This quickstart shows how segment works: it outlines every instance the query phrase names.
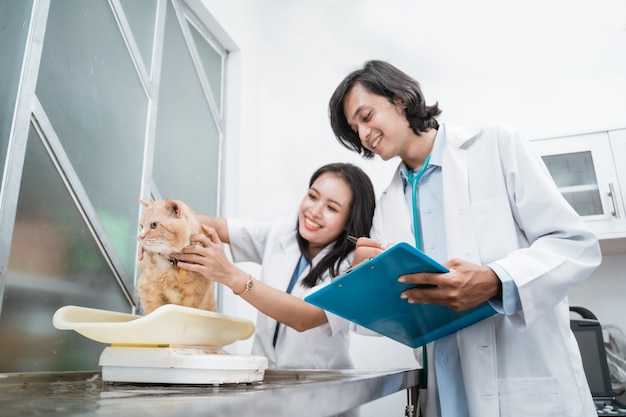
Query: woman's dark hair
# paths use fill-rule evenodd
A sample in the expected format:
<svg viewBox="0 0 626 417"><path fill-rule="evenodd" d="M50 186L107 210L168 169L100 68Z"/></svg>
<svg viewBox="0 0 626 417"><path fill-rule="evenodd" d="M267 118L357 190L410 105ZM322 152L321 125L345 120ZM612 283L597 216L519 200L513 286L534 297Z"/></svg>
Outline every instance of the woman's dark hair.
<svg viewBox="0 0 626 417"><path fill-rule="evenodd" d="M350 210L346 227L337 238L328 252L317 264L302 281L302 285L311 288L321 281L325 271L329 271L332 279L340 274L339 268L342 262L355 249L355 244L347 240L347 236L351 235L356 237L369 236L376 202L373 184L367 174L357 166L347 163L333 163L323 166L314 172L309 183L309 188L318 177L327 172L333 173L344 180L352 191L353 196L350 206ZM298 231L297 238L301 253L305 254L308 264L312 262L308 248L309 242L302 237ZM298 223L295 230L298 230Z"/></svg>
<svg viewBox="0 0 626 417"><path fill-rule="evenodd" d="M435 117L441 113L437 103L431 106L427 106L422 92L418 82L392 65L383 61L372 60L365 63L362 69L357 70L348 75L337 87L329 102L329 113L332 130L340 143L347 148L360 154L365 158L372 158L374 154L362 146L358 133L352 130L347 122L344 110L344 101L346 96L356 84L360 84L370 93L386 97L393 104L399 97L406 105L406 117L413 131L417 134L424 132L431 128L437 129L439 125Z"/></svg>

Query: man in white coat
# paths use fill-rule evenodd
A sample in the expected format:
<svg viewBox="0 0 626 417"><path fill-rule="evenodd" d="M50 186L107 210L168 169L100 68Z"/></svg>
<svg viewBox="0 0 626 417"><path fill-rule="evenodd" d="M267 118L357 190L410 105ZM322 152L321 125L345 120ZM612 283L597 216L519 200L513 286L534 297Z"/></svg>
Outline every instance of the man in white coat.
<svg viewBox="0 0 626 417"><path fill-rule="evenodd" d="M588 277L602 260L597 240L559 192L542 161L516 132L504 126L492 125L477 129L465 129L439 123L436 118L441 112L438 105L427 106L418 83L406 74L386 62L370 61L342 81L331 98L329 108L332 128L340 143L368 158L378 155L384 160L399 156L402 160L390 184L378 201L370 239L360 238L353 264L378 254L389 244L405 241L416 245L450 269L446 274L413 274L399 278L407 283L432 284L428 287L407 290L400 296L410 302L443 304L457 311L468 309L487 300L499 314L429 344L427 348L427 389L421 391L422 411L425 416L469 416L473 417L546 416L588 417L596 414L576 341L569 327L569 306L567 296L570 289Z"/></svg>

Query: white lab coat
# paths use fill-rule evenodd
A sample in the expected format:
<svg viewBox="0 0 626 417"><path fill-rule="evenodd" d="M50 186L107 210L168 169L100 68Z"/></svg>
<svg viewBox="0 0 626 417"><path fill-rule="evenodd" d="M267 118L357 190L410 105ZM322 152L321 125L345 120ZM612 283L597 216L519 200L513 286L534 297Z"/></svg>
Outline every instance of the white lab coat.
<svg viewBox="0 0 626 417"><path fill-rule="evenodd" d="M258 311L252 351L256 355L262 355L268 357L269 369L348 369L353 367L349 354L349 322L326 311L328 323L303 332L299 332L281 324L276 350L272 344L277 321ZM282 218L272 222L266 221L247 221L236 219L228 219L231 253L235 262L254 262L262 265L259 279L264 283L285 292L300 256L300 252L296 238L296 218ZM330 274L325 274L323 282L312 288L306 288L296 283L291 294L302 299L331 281ZM328 248L324 248L313 260L315 265L326 253ZM351 257L342 264L342 270L349 268ZM303 278L308 274L309 266L299 277Z"/></svg>
<svg viewBox="0 0 626 417"><path fill-rule="evenodd" d="M602 260L597 240L580 218L559 193L547 170L525 141L516 133L502 126L492 125L480 129L464 129L446 125L446 143L442 164L444 212L448 258L460 258L483 265L496 264L511 276L519 292L521 311L511 315L498 314L456 333L470 417L548 416L587 417L596 415L582 366L577 344L569 326L569 309L567 295L570 289L588 277ZM374 218L372 237L386 243L413 242L410 213L406 204L401 179L397 171L391 183L379 200ZM438 416L435 368L430 366L428 389L421 393L425 417ZM431 342L428 346L429 358L434 358Z"/></svg>

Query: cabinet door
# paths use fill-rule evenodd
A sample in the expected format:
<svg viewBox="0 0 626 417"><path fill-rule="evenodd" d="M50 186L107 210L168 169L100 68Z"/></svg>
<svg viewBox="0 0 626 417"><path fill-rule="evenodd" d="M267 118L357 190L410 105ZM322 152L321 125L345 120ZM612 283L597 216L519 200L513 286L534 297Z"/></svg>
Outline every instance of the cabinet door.
<svg viewBox="0 0 626 417"><path fill-rule="evenodd" d="M613 130L608 132L612 154L618 181L620 185L620 189L626 196L626 129L620 129L618 130ZM626 217L625 213L623 217ZM626 209L626 202L625 207Z"/></svg>
<svg viewBox="0 0 626 417"><path fill-rule="evenodd" d="M562 194L572 206L588 223L599 238L612 238L626 236L626 218L608 132L600 132L589 134L532 141L533 145L543 159Z"/></svg>

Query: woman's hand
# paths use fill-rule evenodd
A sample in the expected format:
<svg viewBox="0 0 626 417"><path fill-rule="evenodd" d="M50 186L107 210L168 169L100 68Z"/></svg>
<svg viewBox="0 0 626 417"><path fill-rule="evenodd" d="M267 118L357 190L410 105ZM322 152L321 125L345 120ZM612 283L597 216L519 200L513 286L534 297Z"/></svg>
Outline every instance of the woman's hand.
<svg viewBox="0 0 626 417"><path fill-rule="evenodd" d="M373 239L365 237L360 237L357 241L354 256L352 263L353 267L359 264L376 256L386 249L388 245L385 245Z"/></svg>
<svg viewBox="0 0 626 417"><path fill-rule="evenodd" d="M292 295L255 280L253 288L245 292L241 292L250 275L234 265L226 256L222 243L215 229L202 224L203 234L196 234L191 236L189 245L180 252L171 256L178 260L177 266L186 270L198 272L207 278L223 284L227 286L260 311L282 323L299 331L304 331L318 326L328 321L326 314L323 310Z"/></svg>
<svg viewBox="0 0 626 417"><path fill-rule="evenodd" d="M183 269L199 273L208 279L216 281L232 288L236 283L231 281L237 276L240 271L226 256L222 243L215 229L202 224L203 234L195 234L190 237L190 244L180 252L172 255L172 258L178 261L177 266Z"/></svg>
<svg viewBox="0 0 626 417"><path fill-rule="evenodd" d="M453 259L444 264L450 271L446 273L420 273L401 276L397 281L410 284L420 284L424 287L413 288L405 291L401 294L401 298L407 298L409 303L420 303L445 305L456 311L461 311L474 307L491 298L501 296L501 282L494 271L490 268L458 259Z"/></svg>

